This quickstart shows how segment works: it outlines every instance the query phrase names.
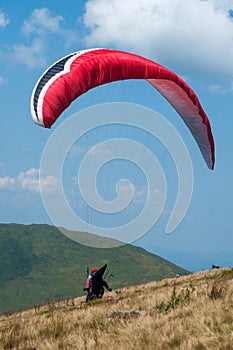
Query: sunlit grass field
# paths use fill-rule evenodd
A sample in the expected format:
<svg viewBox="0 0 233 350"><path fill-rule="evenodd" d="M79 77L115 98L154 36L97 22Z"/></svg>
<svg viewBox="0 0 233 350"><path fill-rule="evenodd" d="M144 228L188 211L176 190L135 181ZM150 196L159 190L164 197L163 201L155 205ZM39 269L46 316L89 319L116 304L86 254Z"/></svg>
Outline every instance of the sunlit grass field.
<svg viewBox="0 0 233 350"><path fill-rule="evenodd" d="M89 350L143 350L149 349L168 350L172 349L189 350L233 350L233 268L210 271L204 271L193 274L116 290L112 292L106 292L103 299L89 304L85 304L85 297L60 301L32 308L18 313L0 315L0 349L45 350L64 350L68 349Z"/></svg>

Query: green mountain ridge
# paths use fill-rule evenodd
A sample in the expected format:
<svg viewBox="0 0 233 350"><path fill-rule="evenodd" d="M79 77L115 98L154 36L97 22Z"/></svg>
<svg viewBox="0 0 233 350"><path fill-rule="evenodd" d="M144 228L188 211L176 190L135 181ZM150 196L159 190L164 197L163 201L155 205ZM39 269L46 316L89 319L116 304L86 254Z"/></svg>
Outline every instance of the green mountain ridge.
<svg viewBox="0 0 233 350"><path fill-rule="evenodd" d="M113 289L173 277L177 274L183 275L189 272L156 255L152 254L141 248L129 245L106 249L102 248L95 248L84 246L70 239L61 233L56 227L43 224L24 225L20 224L0 224L0 312L21 310L36 305L46 303L52 300L69 298L84 295L82 288L85 283L87 266L95 266L99 267L107 263L109 268L107 279ZM77 233L81 235L89 235L86 233Z"/></svg>

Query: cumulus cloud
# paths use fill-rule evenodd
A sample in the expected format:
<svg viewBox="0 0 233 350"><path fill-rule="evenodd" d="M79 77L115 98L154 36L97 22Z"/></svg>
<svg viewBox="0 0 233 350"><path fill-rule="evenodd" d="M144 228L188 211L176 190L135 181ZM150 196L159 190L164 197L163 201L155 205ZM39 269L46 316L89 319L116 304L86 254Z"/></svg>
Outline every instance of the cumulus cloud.
<svg viewBox="0 0 233 350"><path fill-rule="evenodd" d="M217 84L210 84L208 88L208 90L215 94L219 94L222 95L230 93L233 93L233 83L232 83L227 87L225 87L221 85Z"/></svg>
<svg viewBox="0 0 233 350"><path fill-rule="evenodd" d="M30 68L39 67L37 66L42 67L46 65L47 63L47 58L45 55L46 50L45 49L46 46L45 41L39 38L35 38L32 42L30 46L23 45L21 44L17 44L13 46L14 58L18 61L26 65Z"/></svg>
<svg viewBox="0 0 233 350"><path fill-rule="evenodd" d="M83 18L84 24L89 31L85 38L86 46L109 46L127 50L149 57L171 67L175 66L179 68L183 74L191 71L206 74L210 74L216 77L223 76L232 79L233 75L233 19L230 11L233 7L233 1L201 0L133 0L126 0L122 2L115 0L89 0L86 4L86 11Z"/></svg>
<svg viewBox="0 0 233 350"><path fill-rule="evenodd" d="M0 162L0 174L4 169L4 164Z"/></svg>
<svg viewBox="0 0 233 350"><path fill-rule="evenodd" d="M77 38L75 34L72 30L66 29L62 27L65 21L63 17L59 15L52 15L48 8L43 8L39 9L35 9L27 20L25 20L22 26L21 31L29 43L27 44L15 44L13 47L13 54L15 59L31 68L38 67L44 67L48 64L47 61L47 56L49 48L49 43L58 41L57 40L61 40L61 42L65 47L69 47Z"/></svg>
<svg viewBox="0 0 233 350"><path fill-rule="evenodd" d="M9 20L6 14L0 10L0 28L5 28L10 21Z"/></svg>
<svg viewBox="0 0 233 350"><path fill-rule="evenodd" d="M0 178L0 190L7 190L11 191L12 190L16 190L17 186L17 182L16 179L12 178L8 176L5 176Z"/></svg>
<svg viewBox="0 0 233 350"><path fill-rule="evenodd" d="M68 157L71 159L78 159L85 154L87 150L86 149L74 144L70 150L69 149Z"/></svg>
<svg viewBox="0 0 233 350"><path fill-rule="evenodd" d="M44 34L48 33L48 31L55 33L60 31L60 25L64 20L64 19L61 15L52 16L50 12L47 8L43 8L39 9L35 9L32 14L28 20L24 21L22 28L22 33L29 36L29 35L34 34Z"/></svg>
<svg viewBox="0 0 233 350"><path fill-rule="evenodd" d="M39 169L32 168L24 172L20 172L17 177L12 177L8 176L0 177L0 191L14 191L18 192L26 190L27 191L38 193L40 190L40 186L43 191L47 191L51 192L55 190L57 185L58 181L54 176L39 177L40 173ZM40 181L40 185L39 187L39 183Z"/></svg>
<svg viewBox="0 0 233 350"><path fill-rule="evenodd" d="M2 85L6 83L6 81L1 75L0 77L0 85Z"/></svg>

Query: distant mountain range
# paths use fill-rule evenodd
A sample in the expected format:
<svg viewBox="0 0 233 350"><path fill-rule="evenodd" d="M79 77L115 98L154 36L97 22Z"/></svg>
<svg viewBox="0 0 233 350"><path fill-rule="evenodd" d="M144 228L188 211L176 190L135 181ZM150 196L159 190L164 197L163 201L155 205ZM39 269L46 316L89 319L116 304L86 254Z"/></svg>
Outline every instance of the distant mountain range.
<svg viewBox="0 0 233 350"><path fill-rule="evenodd" d="M87 266L100 267L107 263L108 267L106 278L113 289L173 277L177 274L184 275L189 272L156 255L149 253L145 250L131 245L125 245L114 248L93 248L81 245L63 235L56 227L43 224L22 225L18 224L0 224L0 312L20 310L54 300L84 295L83 288L85 284ZM79 233L83 235L89 235L86 233Z"/></svg>

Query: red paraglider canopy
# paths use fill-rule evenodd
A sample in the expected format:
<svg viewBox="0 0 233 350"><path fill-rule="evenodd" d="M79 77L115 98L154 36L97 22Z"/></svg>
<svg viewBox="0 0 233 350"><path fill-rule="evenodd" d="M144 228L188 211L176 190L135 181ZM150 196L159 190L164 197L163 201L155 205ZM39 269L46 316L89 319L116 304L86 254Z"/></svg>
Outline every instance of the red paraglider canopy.
<svg viewBox="0 0 233 350"><path fill-rule="evenodd" d="M75 52L63 58L51 66L42 76L37 83L33 91L31 99L31 112L33 120L38 124L49 129L63 111L78 97L92 88L108 83L120 80L135 79L145 79L165 97L183 119L193 135L209 168L213 170L215 161L214 148L214 142L209 121L207 116L201 105L197 96L188 84L172 71L146 58L130 53L115 50L105 49L92 49Z"/></svg>

